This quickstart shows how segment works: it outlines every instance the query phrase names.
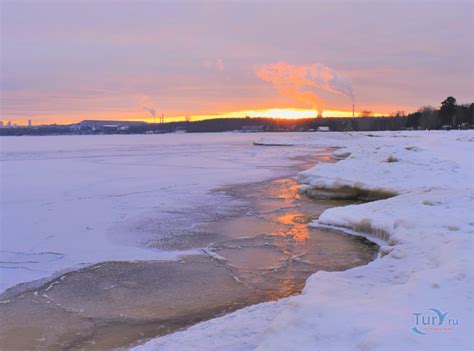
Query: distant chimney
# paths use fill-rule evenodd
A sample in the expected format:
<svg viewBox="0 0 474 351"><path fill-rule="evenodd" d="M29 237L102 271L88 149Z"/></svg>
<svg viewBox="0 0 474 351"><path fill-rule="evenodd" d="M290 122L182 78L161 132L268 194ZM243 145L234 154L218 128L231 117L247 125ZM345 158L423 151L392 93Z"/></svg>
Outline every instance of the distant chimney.
<svg viewBox="0 0 474 351"><path fill-rule="evenodd" d="M352 117L355 117L355 111L354 102L352 105Z"/></svg>

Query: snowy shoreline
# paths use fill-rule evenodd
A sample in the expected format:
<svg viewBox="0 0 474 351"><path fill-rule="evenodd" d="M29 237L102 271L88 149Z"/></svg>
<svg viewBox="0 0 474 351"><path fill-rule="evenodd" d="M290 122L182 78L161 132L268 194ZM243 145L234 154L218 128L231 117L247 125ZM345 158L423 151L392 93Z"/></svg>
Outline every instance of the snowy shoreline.
<svg viewBox="0 0 474 351"><path fill-rule="evenodd" d="M269 303L253 306L152 341L136 349L143 350L310 350L314 349L335 350L438 350L445 349L468 350L473 341L470 329L473 321L472 236L474 232L474 195L473 174L474 134L470 131L441 132L322 133L307 135L293 135L286 138L270 136L257 144L276 144L341 147L335 153L335 157L344 159L336 164L324 164L300 173L298 179L304 188L335 190L347 187L372 191L394 193L393 197L367 203L327 209L313 224L344 228L385 241L379 258L367 265L342 272L317 272L308 279L301 295ZM422 325L422 317L433 322L438 317L438 323Z"/></svg>

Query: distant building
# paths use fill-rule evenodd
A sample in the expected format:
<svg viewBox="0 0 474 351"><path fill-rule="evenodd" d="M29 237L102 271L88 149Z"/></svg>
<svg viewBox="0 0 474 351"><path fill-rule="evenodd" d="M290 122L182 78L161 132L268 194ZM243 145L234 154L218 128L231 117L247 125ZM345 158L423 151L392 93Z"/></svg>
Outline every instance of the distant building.
<svg viewBox="0 0 474 351"><path fill-rule="evenodd" d="M175 129L175 133L180 134L186 133L187 132L185 128L181 127L176 127Z"/></svg>
<svg viewBox="0 0 474 351"><path fill-rule="evenodd" d="M264 130L264 126L262 125L257 125L253 126L242 126L241 130L240 131L244 133L261 132L265 131Z"/></svg>
<svg viewBox="0 0 474 351"><path fill-rule="evenodd" d="M3 121L0 121L0 128L3 128Z"/></svg>
<svg viewBox="0 0 474 351"><path fill-rule="evenodd" d="M7 125L7 129L8 128L12 127L12 125L11 121L8 121L6 127Z"/></svg>
<svg viewBox="0 0 474 351"><path fill-rule="evenodd" d="M28 127L31 127L32 125L32 121L30 118L28 121Z"/></svg>
<svg viewBox="0 0 474 351"><path fill-rule="evenodd" d="M329 132L330 130L331 129L327 126L319 126L317 129L318 132Z"/></svg>
<svg viewBox="0 0 474 351"><path fill-rule="evenodd" d="M102 120L84 120L77 124L79 128L109 128L113 127L117 128L127 126L142 126L147 124L146 122L140 121L122 121Z"/></svg>

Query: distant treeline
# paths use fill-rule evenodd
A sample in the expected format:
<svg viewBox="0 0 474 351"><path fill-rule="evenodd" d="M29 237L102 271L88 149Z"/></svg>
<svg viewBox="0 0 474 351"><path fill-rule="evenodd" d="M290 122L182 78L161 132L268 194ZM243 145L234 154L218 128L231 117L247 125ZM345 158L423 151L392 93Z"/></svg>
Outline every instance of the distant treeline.
<svg viewBox="0 0 474 351"><path fill-rule="evenodd" d="M406 127L412 129L448 129L452 128L457 129L461 128L466 129L471 128L474 124L474 103L457 105L454 97L450 96L443 101L438 109L428 106L420 108L420 110L407 116L407 122Z"/></svg>

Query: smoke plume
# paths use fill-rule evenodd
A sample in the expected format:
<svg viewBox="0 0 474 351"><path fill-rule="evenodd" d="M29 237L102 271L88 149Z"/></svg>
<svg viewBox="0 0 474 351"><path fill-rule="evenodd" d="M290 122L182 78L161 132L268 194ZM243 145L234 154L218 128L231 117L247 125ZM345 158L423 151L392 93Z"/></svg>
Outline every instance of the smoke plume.
<svg viewBox="0 0 474 351"><path fill-rule="evenodd" d="M279 92L284 95L305 103L309 105L313 108L317 108L320 114L323 107L323 101L314 90L319 89L346 96L354 100L354 94L351 81L349 78L340 75L334 70L326 66L319 63L298 66L289 64L284 62L277 62L275 63L261 66L256 72L257 76L263 80L272 83Z"/></svg>
<svg viewBox="0 0 474 351"><path fill-rule="evenodd" d="M141 105L144 110L148 111L153 118L155 118L156 114L156 109L155 105L151 99L147 96L143 95L144 96L138 96L138 100L140 105Z"/></svg>

